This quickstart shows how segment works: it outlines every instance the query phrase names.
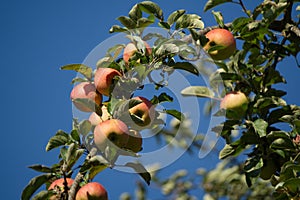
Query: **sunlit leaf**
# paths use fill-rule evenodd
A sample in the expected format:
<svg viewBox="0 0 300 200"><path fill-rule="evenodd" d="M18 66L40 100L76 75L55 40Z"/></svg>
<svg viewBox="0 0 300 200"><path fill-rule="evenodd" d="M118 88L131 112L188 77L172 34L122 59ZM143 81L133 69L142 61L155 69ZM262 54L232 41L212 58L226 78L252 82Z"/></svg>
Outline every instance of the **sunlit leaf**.
<svg viewBox="0 0 300 200"><path fill-rule="evenodd" d="M133 29L136 28L136 23L130 18L126 16L121 16L116 19L119 20L125 27L129 29Z"/></svg>
<svg viewBox="0 0 300 200"><path fill-rule="evenodd" d="M232 2L232 0L208 0L205 5L204 7L204 11L206 11L218 5L228 2Z"/></svg>
<svg viewBox="0 0 300 200"><path fill-rule="evenodd" d="M138 4L135 4L129 12L128 16L129 14L129 16L132 20L136 21L140 18L142 17L142 12L139 7Z"/></svg>
<svg viewBox="0 0 300 200"><path fill-rule="evenodd" d="M80 73L88 79L90 80L92 77L92 72L93 72L92 68L89 67L83 64L68 64L70 65L66 65L60 68L62 70L73 70Z"/></svg>
<svg viewBox="0 0 300 200"><path fill-rule="evenodd" d="M144 1L138 4L138 5L142 11L143 11L147 13L152 14L156 17L161 20L163 20L163 12L159 6L155 3L151 1Z"/></svg>
<svg viewBox="0 0 300 200"><path fill-rule="evenodd" d="M115 25L111 27L109 31L110 33L121 32L128 32L128 29L126 28L120 27L122 26Z"/></svg>
<svg viewBox="0 0 300 200"><path fill-rule="evenodd" d="M215 11L217 12L213 11L212 10L212 14L213 14L216 21L221 28L225 27L224 26L224 22L223 17L221 12Z"/></svg>
<svg viewBox="0 0 300 200"><path fill-rule="evenodd" d="M214 98L215 95L213 91L211 91L208 87L202 86L190 86L186 88L181 91L181 94L185 96L194 96L208 98Z"/></svg>
<svg viewBox="0 0 300 200"><path fill-rule="evenodd" d="M52 137L51 137L46 147L46 151L50 151L50 150L64 145L68 143L69 141L69 135L66 133L60 130L56 133L56 135Z"/></svg>
<svg viewBox="0 0 300 200"><path fill-rule="evenodd" d="M85 136L86 135L91 131L91 126L92 128L91 122L88 120L84 120L80 122L78 126L78 132L83 135Z"/></svg>
<svg viewBox="0 0 300 200"><path fill-rule="evenodd" d="M168 24L171 25L175 23L179 18L180 17L184 14L185 14L186 11L184 10L177 10L175 11L169 15L168 19L167 20Z"/></svg>
<svg viewBox="0 0 300 200"><path fill-rule="evenodd" d="M24 189L22 193L21 198L23 200L29 200L31 197L41 186L52 178L54 177L54 175L50 173L46 173L48 174L43 174L39 176L37 176L31 179L27 186Z"/></svg>
<svg viewBox="0 0 300 200"><path fill-rule="evenodd" d="M52 171L53 170L49 167L43 165L37 164L36 165L32 165L28 167L36 171L46 173L51 173Z"/></svg>
<svg viewBox="0 0 300 200"><path fill-rule="evenodd" d="M234 154L235 150L235 148L234 148L230 145L226 144L224 148L220 151L219 155L219 159L223 159L233 154Z"/></svg>
<svg viewBox="0 0 300 200"><path fill-rule="evenodd" d="M253 122L253 126L255 130L259 135L261 137L266 136L267 126L268 128L268 123L262 119L258 119Z"/></svg>

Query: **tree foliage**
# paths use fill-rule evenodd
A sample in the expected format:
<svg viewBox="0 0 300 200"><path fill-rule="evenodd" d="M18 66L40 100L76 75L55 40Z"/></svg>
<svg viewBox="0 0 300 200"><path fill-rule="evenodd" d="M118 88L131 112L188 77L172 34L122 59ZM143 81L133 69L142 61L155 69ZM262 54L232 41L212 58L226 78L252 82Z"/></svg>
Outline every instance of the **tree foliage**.
<svg viewBox="0 0 300 200"><path fill-rule="evenodd" d="M248 10L242 0L237 1L217 0L208 0L203 11L209 11L219 5L227 3L239 4L246 16L236 17L231 23L224 23L222 12L212 11L218 25L206 28L201 17L183 10L176 10L166 17L158 4L148 1L139 2L129 10L128 16L121 16L117 18L120 24L111 26L110 33L122 32L127 35L129 41L136 45L137 49L127 64L120 56L125 44L119 44L108 49L106 55L97 62L97 68L113 68L127 74L114 82L119 91L111 93L105 104L112 118L121 119L128 110L141 102L131 99L137 89L142 90L144 81L148 79L158 92L165 87L175 70L182 70L195 76L204 75L209 77L211 88L204 85L193 85L181 91L181 95L215 100L221 100L228 92L241 91L249 97L249 103L245 115L237 119L232 119L221 109L212 115L228 117L222 123L212 128L214 132L222 137L227 144L219 152L220 161L214 170L200 169L190 173L183 169L175 172L169 177L160 176L160 171L151 173L140 163L129 162L123 165L134 170L145 181L137 183L135 199L143 199L147 198L147 184L153 183L159 187L165 199L197 199L192 192L201 189L205 192L204 199L217 199L224 197L231 199L298 199L300 192L300 106L290 105L284 98L287 92L277 89L276 84L287 82L278 69L280 62L290 57L295 57L295 65L299 65L297 58L300 46L299 16L294 17L299 7L296 0L266 0L257 4L253 10ZM94 179L103 169L115 167L115 163L122 154L116 149L108 147L103 153L93 145L93 127L89 121L73 119L73 128L69 133L59 129L46 146L46 152L60 147L59 161L52 166L34 165L29 167L43 174L32 179L22 192L22 199L44 199L53 194L45 189L36 193L44 183L47 188L52 180L62 177L74 177L75 181L69 191L68 199L73 199L79 186ZM193 138L188 125L190 119L175 108L157 111L151 128L163 125L156 139L167 143L175 137L177 146L186 150L192 154L202 146L203 134ZM212 73L206 72L204 68L192 62L200 59L203 53L202 48L207 42L205 35L210 30L219 27L230 30L241 46L229 59L220 61L208 60L218 66L218 70ZM83 64L71 64L61 67L62 70L73 70L82 75L73 79L72 83L87 81L93 83L94 69ZM172 95L162 91L159 95L153 95L151 102L155 105L174 102ZM155 25L161 27L169 33L168 37L158 33L144 33L146 27ZM167 114L177 122L169 126L160 120L161 114ZM96 109L98 115L102 115L101 108L83 99L77 99L82 103ZM151 53L147 53L144 41L154 40ZM151 75L155 71L162 75L160 81L154 80ZM134 199L130 193L124 193L120 198L124 200ZM176 137L179 124L184 131L180 138ZM140 155L126 150L126 156L137 157ZM132 116L134 123L142 120L137 116ZM216 103L207 107L211 113ZM185 141L194 139L190 147ZM219 87L220 80L224 86L221 91ZM216 46L214 50L222 47Z"/></svg>

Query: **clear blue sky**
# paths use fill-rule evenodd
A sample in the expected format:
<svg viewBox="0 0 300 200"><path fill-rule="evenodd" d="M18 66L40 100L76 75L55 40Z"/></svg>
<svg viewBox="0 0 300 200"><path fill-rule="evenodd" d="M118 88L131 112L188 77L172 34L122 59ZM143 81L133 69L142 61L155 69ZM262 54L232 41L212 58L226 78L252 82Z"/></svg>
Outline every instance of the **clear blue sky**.
<svg viewBox="0 0 300 200"><path fill-rule="evenodd" d="M115 19L121 15L126 15L130 9L137 1L121 1L117 0L103 1L90 0L85 2L77 0L25 1L10 0L1 2L0 11L0 36L1 80L1 101L2 109L1 124L2 128L1 135L2 140L1 147L2 156L1 167L1 199L20 199L21 191L32 177L39 174L27 168L29 165L39 163L47 165L51 165L57 161L58 151L45 152L45 146L49 138L59 129L71 131L72 107L68 96L72 88L70 81L77 74L58 70L60 66L72 63L81 63L90 51L102 41L111 36L108 31L111 26L118 23ZM134 184L139 177L135 175L122 173L114 170L107 170L97 176L96 180L100 182L107 188L111 200L115 200L123 192L127 191L132 193ZM174 0L172 1L158 1L166 16L176 9L185 9L190 13L196 13L203 17L206 26L215 25L211 12L203 13L204 0ZM300 71L293 60L289 60L279 65L279 69L286 78L288 85L279 85L289 93L285 98L290 103L299 104L299 81ZM171 175L172 171L186 166L191 170L201 167L213 167L215 159L213 155L206 158L205 162L197 158L192 160L186 155L165 170L166 175ZM242 10L236 5L225 4L214 9L221 10L226 22L230 21ZM153 192L153 199L158 191L153 184L149 189Z"/></svg>

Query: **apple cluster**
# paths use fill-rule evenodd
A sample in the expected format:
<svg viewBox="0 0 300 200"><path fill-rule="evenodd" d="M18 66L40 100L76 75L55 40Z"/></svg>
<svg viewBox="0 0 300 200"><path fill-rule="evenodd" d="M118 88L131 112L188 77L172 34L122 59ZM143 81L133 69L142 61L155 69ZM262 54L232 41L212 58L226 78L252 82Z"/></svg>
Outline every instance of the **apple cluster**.
<svg viewBox="0 0 300 200"><path fill-rule="evenodd" d="M135 153L139 152L142 148L142 137L138 130L149 127L155 115L155 110L150 100L144 97L138 96L131 98L141 102L134 106L129 108L128 109L128 116L133 116L138 117L139 121L129 120L125 123L121 119L115 118L109 112L106 105L103 104L103 96L111 97L114 86L117 79L123 77L123 72L116 69L98 67L94 74L94 82L82 82L76 85L71 92L70 98L77 109L84 112L92 112L89 118L91 125L94 126L93 132L94 136L94 143L99 150L103 152L108 145L114 145L119 148L129 150ZM124 49L123 58L124 61L127 65L130 59L138 50L134 43L128 43ZM101 115L100 115L88 106L81 101L76 101L79 99L85 99L93 102L97 106L101 108ZM146 54L151 54L151 49L148 43L144 42Z"/></svg>
<svg viewBox="0 0 300 200"><path fill-rule="evenodd" d="M76 195L75 200L90 200L94 199L101 200L108 200L108 195L106 189L100 183L96 182L91 182L84 185L77 191ZM48 190L53 192L54 194L48 199L53 200L60 200L64 192L69 190L74 181L73 179L69 178L64 179L63 177L52 182L50 186L49 185ZM67 190L66 189L65 187L67 187Z"/></svg>

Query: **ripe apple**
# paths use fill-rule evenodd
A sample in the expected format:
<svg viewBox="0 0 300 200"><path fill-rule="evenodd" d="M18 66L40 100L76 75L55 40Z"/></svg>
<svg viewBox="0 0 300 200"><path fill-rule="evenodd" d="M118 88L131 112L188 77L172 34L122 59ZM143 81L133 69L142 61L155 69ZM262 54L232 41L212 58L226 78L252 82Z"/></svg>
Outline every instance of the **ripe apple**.
<svg viewBox="0 0 300 200"><path fill-rule="evenodd" d="M95 112L91 113L90 117L89 115L89 120L91 123L91 125L96 126L102 122L107 120L111 118L111 116L108 112L107 107L103 105L101 108L102 112L102 115L100 116Z"/></svg>
<svg viewBox="0 0 300 200"><path fill-rule="evenodd" d="M93 110L85 105L81 103L77 102L74 102L74 100L79 98L88 99L92 100L95 104L100 105L102 102L102 96L101 94L97 92L95 85L89 82L84 82L80 83L73 88L71 92L70 97L74 104L76 108L84 112L92 112Z"/></svg>
<svg viewBox="0 0 300 200"><path fill-rule="evenodd" d="M205 35L208 40L209 38L209 40L203 48L204 50L209 51L209 56L210 55L214 60L223 60L228 58L235 52L236 48L236 42L231 32L225 29L218 28L210 31ZM215 45L222 46L222 48L217 50L210 51L208 50L211 48L215 46L217 46Z"/></svg>
<svg viewBox="0 0 300 200"><path fill-rule="evenodd" d="M129 135L128 136L129 131L127 125L123 122L121 120L115 119L109 119L97 125L94 130L94 141L96 146L102 151L104 151L107 145L110 145L111 143L120 148L124 148L126 145L128 141Z"/></svg>
<svg viewBox="0 0 300 200"><path fill-rule="evenodd" d="M125 46L123 56L123 59L125 63L128 63L130 58L134 55L134 53L138 50L134 43L129 43ZM150 55L152 52L152 50L148 43L144 41L144 44L146 48L146 55Z"/></svg>
<svg viewBox="0 0 300 200"><path fill-rule="evenodd" d="M64 192L64 185L65 179L63 178L59 178L61 179L58 179L52 182L48 188L49 192L51 190L53 190L55 194L56 193L57 194L52 196L48 199L53 200L59 200L60 198L60 194ZM73 183L73 179L69 178L66 178L66 180L68 188L70 188L71 187Z"/></svg>
<svg viewBox="0 0 300 200"><path fill-rule="evenodd" d="M133 107L129 109L129 113L138 117L143 121L140 122L136 122L136 125L144 127L145 126L150 125L155 116L155 109L151 102L146 98L138 96L133 98L134 99L142 101L142 102Z"/></svg>
<svg viewBox="0 0 300 200"><path fill-rule="evenodd" d="M76 200L108 200L108 195L106 190L100 183L94 182L90 182L81 187L76 194Z"/></svg>
<svg viewBox="0 0 300 200"><path fill-rule="evenodd" d="M138 131L134 130L131 130L129 134L128 142L127 143L125 147L125 149L128 149L136 153L142 150L142 142L143 140L141 135Z"/></svg>
<svg viewBox="0 0 300 200"><path fill-rule="evenodd" d="M244 116L246 111L248 107L248 103L249 103L248 99L245 94L239 91L237 92L233 91L225 95L225 96L221 101L220 105L220 109L225 109L226 111L226 115L228 118L237 119L238 119Z"/></svg>
<svg viewBox="0 0 300 200"><path fill-rule="evenodd" d="M118 70L110 68L98 68L95 73L94 79L94 83L98 92L106 96L109 96L112 88L113 84L114 77L118 76L122 76L122 75Z"/></svg>

